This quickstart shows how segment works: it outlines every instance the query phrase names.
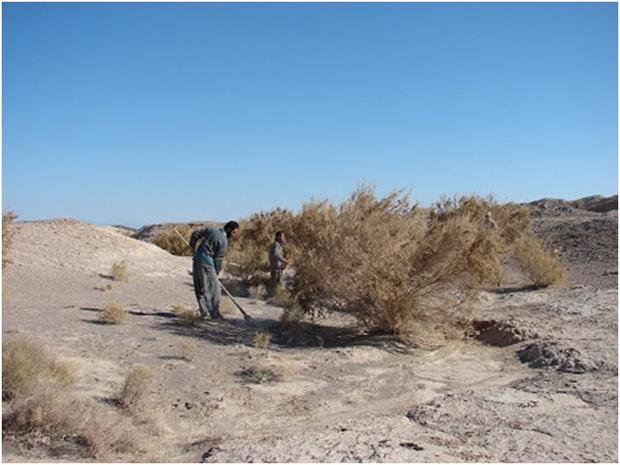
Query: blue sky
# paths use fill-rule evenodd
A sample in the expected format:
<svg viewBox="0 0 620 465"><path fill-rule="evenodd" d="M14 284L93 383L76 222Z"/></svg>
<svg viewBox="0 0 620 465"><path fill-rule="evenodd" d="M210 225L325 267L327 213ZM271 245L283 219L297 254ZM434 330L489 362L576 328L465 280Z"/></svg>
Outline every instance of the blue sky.
<svg viewBox="0 0 620 465"><path fill-rule="evenodd" d="M412 198L428 205L442 194L494 194L502 201L528 201L543 197L576 198L590 194L617 194L617 5L613 3L393 4L294 4L2 3L3 151L3 207L15 210L24 219L71 217L98 223L139 226L146 223L205 219L228 220L279 206L295 210L312 197L341 201L362 182L375 184L380 195L398 187L411 190Z"/></svg>

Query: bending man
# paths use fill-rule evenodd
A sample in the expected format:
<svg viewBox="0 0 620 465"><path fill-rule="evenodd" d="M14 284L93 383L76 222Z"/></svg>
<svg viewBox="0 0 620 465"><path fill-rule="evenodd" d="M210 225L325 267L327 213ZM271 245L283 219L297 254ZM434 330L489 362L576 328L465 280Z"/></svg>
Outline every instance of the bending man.
<svg viewBox="0 0 620 465"><path fill-rule="evenodd" d="M223 228L209 227L193 232L190 239L190 247L193 253L193 274L194 288L199 307L199 311L202 318L209 316L214 320L222 318L219 309L221 291L218 279L218 275L221 270L223 259L228 246L229 239L236 239L239 232L239 223L230 220ZM202 238L200 245L196 248L196 244Z"/></svg>

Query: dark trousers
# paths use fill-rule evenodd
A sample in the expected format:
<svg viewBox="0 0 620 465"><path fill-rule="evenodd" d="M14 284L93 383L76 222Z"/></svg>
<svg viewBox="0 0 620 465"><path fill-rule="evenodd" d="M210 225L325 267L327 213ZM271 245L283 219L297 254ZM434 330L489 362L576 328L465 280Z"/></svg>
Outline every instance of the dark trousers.
<svg viewBox="0 0 620 465"><path fill-rule="evenodd" d="M193 264L193 276L194 288L196 297L202 317L211 316L211 318L222 318L219 309L221 291L217 275L213 267L202 264L194 259Z"/></svg>
<svg viewBox="0 0 620 465"><path fill-rule="evenodd" d="M268 291L271 296L273 296L278 288L282 283L283 270L280 268L272 268L270 272L270 279L268 287Z"/></svg>

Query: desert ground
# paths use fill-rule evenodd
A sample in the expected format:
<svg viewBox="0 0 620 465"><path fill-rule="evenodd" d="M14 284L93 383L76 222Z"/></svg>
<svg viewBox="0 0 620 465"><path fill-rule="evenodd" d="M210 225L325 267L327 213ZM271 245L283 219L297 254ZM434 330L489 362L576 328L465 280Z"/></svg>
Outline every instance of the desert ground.
<svg viewBox="0 0 620 465"><path fill-rule="evenodd" d="M618 462L617 198L611 199L591 198L576 202L546 199L530 204L535 232L550 242L570 272L565 286L531 290L522 274L508 262L503 286L483 292L476 304L473 337L430 349L410 347L388 337L371 337L355 331L344 315L305 323L294 335L278 324L282 309L263 297L238 297L238 301L257 321L247 323L233 305L223 297L224 322L203 321L189 327L170 310L177 304L195 310L190 258L174 256L148 242L133 238L120 228L97 226L69 219L14 223L9 263L3 274L3 338L29 336L74 368L78 380L70 388L75 395L98 404L112 415L128 415L110 401L130 370L141 365L153 373L141 406L150 419L135 426L140 436L139 448L90 459L78 456L74 449L3 436L3 461L32 461L303 462ZM114 301L130 311L126 322L116 325L102 324L99 317L105 305ZM113 281L108 275L114 262L126 261L130 278L125 282ZM268 347L256 347L255 335L261 328L273 334ZM257 379L252 370L268 369L277 376L273 379ZM225 280L240 296L244 293L230 278Z"/></svg>

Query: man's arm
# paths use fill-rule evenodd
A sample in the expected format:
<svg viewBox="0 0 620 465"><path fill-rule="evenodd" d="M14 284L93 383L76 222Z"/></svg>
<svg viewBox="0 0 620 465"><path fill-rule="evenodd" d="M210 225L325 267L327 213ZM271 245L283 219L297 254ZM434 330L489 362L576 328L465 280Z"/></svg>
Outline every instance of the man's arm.
<svg viewBox="0 0 620 465"><path fill-rule="evenodd" d="M216 272L219 276L222 266L224 257L227 247L227 242L218 239L214 252L214 264Z"/></svg>
<svg viewBox="0 0 620 465"><path fill-rule="evenodd" d="M189 244L192 251L193 252L195 251L195 247L198 240L205 236L207 229L208 228L202 228L204 229L195 230L192 234L190 238Z"/></svg>

